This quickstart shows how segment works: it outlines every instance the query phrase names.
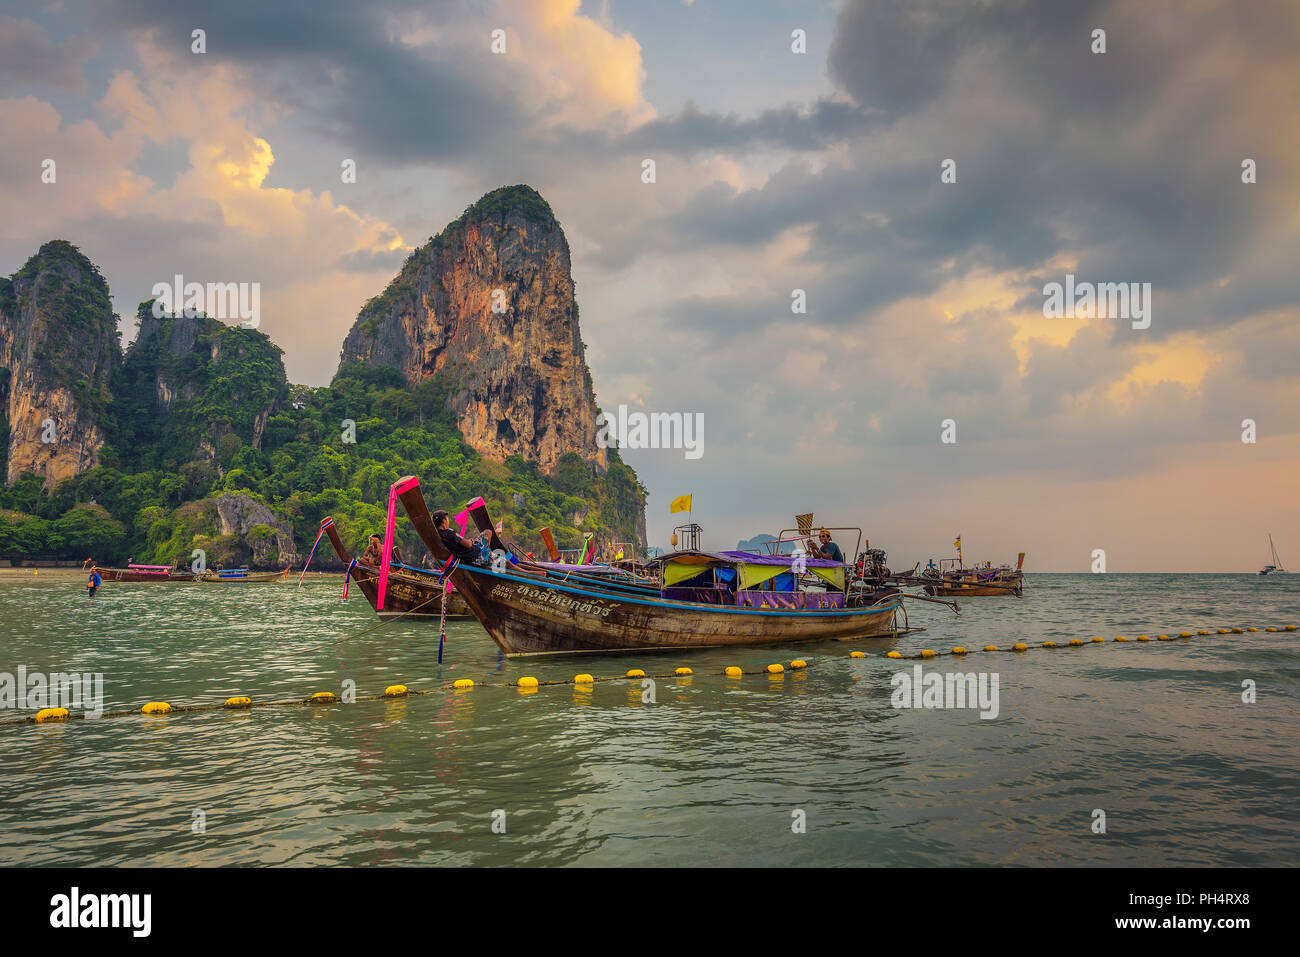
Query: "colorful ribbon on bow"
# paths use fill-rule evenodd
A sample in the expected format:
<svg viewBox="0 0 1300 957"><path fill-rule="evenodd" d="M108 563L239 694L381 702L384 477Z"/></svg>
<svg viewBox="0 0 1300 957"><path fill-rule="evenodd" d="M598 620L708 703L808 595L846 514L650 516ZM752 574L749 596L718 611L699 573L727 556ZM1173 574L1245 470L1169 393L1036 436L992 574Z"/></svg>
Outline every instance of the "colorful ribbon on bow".
<svg viewBox="0 0 1300 957"><path fill-rule="evenodd" d="M299 587L301 585L316 549L327 527L333 527L332 518L326 517L322 522L314 543L310 552L298 581Z"/></svg>

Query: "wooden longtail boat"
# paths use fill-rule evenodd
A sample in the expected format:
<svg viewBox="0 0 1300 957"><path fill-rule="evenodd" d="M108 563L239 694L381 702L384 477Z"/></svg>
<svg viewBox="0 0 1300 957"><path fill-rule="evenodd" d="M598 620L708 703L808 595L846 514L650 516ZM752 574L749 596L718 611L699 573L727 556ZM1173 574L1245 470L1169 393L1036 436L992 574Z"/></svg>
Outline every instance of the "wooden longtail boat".
<svg viewBox="0 0 1300 957"><path fill-rule="evenodd" d="M208 583L266 583L287 580L288 568L278 572L254 573L245 568L238 569L216 570L209 569L199 580Z"/></svg>
<svg viewBox="0 0 1300 957"><path fill-rule="evenodd" d="M844 592L782 592L744 587L747 566L763 564L776 569L761 582L755 580L768 572L756 573L748 584L761 584L789 571L789 558L690 552L662 558L665 588L656 596L558 580L545 570L499 562L494 567L459 563L449 572L461 596L501 649L508 655L668 650L892 635L899 602L855 608L843 608ZM407 476L392 487L429 552L443 562L450 557L435 528L417 478ZM845 566L822 569L843 588ZM489 541L494 550L502 544L493 531ZM834 565L808 560L809 567ZM474 509L487 513L481 498ZM738 587L727 587L728 576Z"/></svg>
<svg viewBox="0 0 1300 957"><path fill-rule="evenodd" d="M1024 578L1022 568L1025 555L1021 552L1016 568L1005 565L995 568L988 564L983 567L963 568L958 560L942 560L937 570L931 565L918 576L924 581L923 589L929 596L1008 596L1023 597Z"/></svg>
<svg viewBox="0 0 1300 957"><path fill-rule="evenodd" d="M384 610L378 613L384 616L425 617L440 618L443 586L438 573L394 563L390 567ZM354 565L352 557L340 537L331 518L322 520L321 530L327 536L340 559L349 566L349 574L373 608L377 610L380 567L357 561ZM452 591L448 602L447 619L460 619L472 617L470 609L456 591Z"/></svg>
<svg viewBox="0 0 1300 957"><path fill-rule="evenodd" d="M126 569L101 567L92 564L92 568L99 573L104 582L193 582L198 577L196 573L178 571L169 566L160 566L136 564L132 563Z"/></svg>

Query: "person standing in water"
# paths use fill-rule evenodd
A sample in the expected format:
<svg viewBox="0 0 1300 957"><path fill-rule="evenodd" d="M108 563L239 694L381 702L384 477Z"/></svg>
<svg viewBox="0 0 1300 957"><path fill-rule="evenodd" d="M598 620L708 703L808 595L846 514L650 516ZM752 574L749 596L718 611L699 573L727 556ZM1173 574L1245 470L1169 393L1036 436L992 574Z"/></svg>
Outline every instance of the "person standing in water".
<svg viewBox="0 0 1300 957"><path fill-rule="evenodd" d="M92 566L89 578L87 584L88 596L93 598L96 594L98 589L102 583L102 578L98 572L97 568Z"/></svg>

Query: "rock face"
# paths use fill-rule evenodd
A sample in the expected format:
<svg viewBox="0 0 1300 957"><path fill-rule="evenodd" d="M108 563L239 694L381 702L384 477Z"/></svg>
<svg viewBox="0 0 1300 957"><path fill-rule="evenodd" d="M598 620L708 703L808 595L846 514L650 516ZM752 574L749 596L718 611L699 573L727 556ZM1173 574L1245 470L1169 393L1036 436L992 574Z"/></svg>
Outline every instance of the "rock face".
<svg viewBox="0 0 1300 957"><path fill-rule="evenodd" d="M108 377L121 359L121 347L106 283L94 265L76 247L60 239L45 244L16 274L0 282L0 408L8 424L4 479L7 485L26 472L41 475L47 488L98 463L99 450L104 440L104 415L109 402Z"/></svg>
<svg viewBox="0 0 1300 957"><path fill-rule="evenodd" d="M580 333L568 243L547 202L529 186L513 186L488 193L426 245L415 251L383 294L365 305L343 345L340 368L352 363L398 368L412 388L438 376L466 442L482 455L498 462L515 453L552 473L564 452L575 452L599 472L607 468L606 452L596 445L595 402Z"/></svg>
<svg viewBox="0 0 1300 957"><path fill-rule="evenodd" d="M259 568L276 568L297 563L300 559L295 546L291 528L265 505L247 495L227 493L216 499L216 507L220 534L224 536L237 536L249 549L253 566Z"/></svg>
<svg viewBox="0 0 1300 957"><path fill-rule="evenodd" d="M259 331L235 327L202 315L153 316L152 301L140 304L137 318L139 329L113 385L120 452L130 448L136 457L155 451L156 464L164 468L192 460L215 459L223 441L260 448L266 421L288 389L280 349Z"/></svg>

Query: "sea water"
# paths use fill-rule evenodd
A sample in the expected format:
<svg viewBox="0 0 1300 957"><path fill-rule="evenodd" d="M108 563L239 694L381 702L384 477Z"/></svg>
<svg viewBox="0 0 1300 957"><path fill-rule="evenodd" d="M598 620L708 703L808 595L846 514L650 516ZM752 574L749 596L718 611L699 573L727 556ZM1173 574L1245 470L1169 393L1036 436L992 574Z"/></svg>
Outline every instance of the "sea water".
<svg viewBox="0 0 1300 957"><path fill-rule="evenodd" d="M1300 857L1300 632L1264 631L1300 621L1298 575L1028 575L1025 598L965 598L958 617L938 605L908 604L914 632L903 637L654 655L505 659L476 622L449 622L444 664L437 665L438 621L380 621L358 593L342 604L338 580L296 585L105 584L94 600L70 577L0 578L0 672L103 674L104 709L138 709L145 701L215 705L236 694L259 701L301 699L319 690L370 696L397 682L434 694L356 703L0 725L0 863L29 865L494 865L1295 865ZM972 653L920 662L925 672L997 675L996 717L970 707L898 707L896 677L919 664L883 656L956 646ZM630 667L669 677L546 686L528 694L509 684L525 674L546 680L621 675ZM780 675L721 676L729 664L756 672L772 662L788 666ZM1204 629L1213 635L1159 642L1156 636ZM472 691L441 690L458 677L479 682ZM977 651L1016 642L1031 646L1023 653ZM31 710L8 709L0 720L30 716Z"/></svg>

